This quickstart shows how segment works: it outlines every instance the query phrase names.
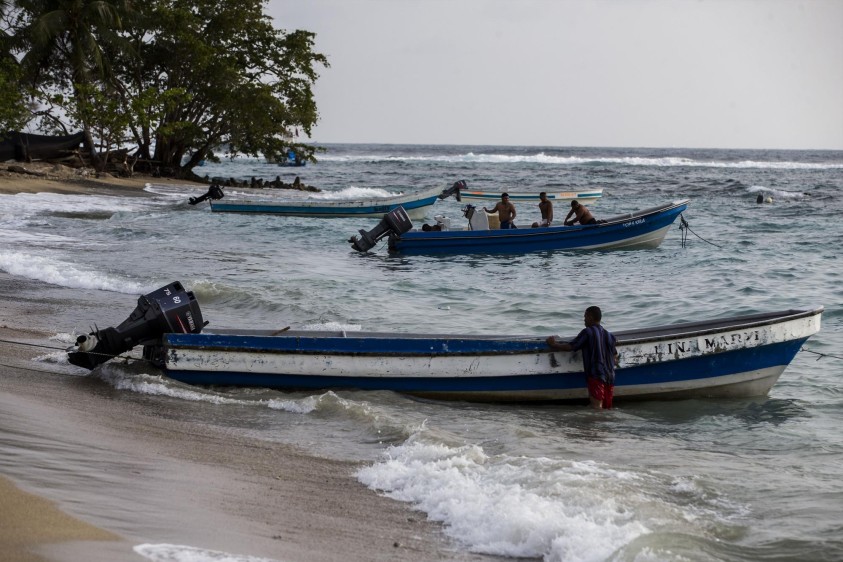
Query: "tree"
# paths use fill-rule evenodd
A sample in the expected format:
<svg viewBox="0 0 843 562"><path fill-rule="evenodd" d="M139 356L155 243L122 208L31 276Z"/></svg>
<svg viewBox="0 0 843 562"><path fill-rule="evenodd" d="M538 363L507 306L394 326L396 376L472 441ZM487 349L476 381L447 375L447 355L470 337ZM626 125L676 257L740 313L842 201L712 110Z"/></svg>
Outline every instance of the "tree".
<svg viewBox="0 0 843 562"><path fill-rule="evenodd" d="M318 118L312 87L318 76L314 68L318 64L328 67L327 58L313 50L315 34L305 31L286 32L274 29L271 19L264 14L262 0L153 0L139 8L140 16L128 35L137 59L119 53L115 58L115 74L126 112L131 111L138 117L131 130L140 155L148 156L179 177L187 176L202 159L213 158L213 149L226 146L228 153L279 158L291 145L310 159L314 149L295 140L300 130L308 135Z"/></svg>
<svg viewBox="0 0 843 562"><path fill-rule="evenodd" d="M112 3L102 0L17 0L16 4L19 10L18 21L22 23L15 36L17 48L25 52L21 65L28 80L52 91L71 90L73 95L63 98L87 107L91 107L90 93L97 90L91 87L96 83L107 81L111 75L110 57L105 56L105 46L117 49L124 44L119 32L123 26L124 17L132 12L127 1ZM102 168L92 136L91 125L86 118L80 122L84 135L85 145L97 170ZM85 110L77 112L80 116L90 114Z"/></svg>

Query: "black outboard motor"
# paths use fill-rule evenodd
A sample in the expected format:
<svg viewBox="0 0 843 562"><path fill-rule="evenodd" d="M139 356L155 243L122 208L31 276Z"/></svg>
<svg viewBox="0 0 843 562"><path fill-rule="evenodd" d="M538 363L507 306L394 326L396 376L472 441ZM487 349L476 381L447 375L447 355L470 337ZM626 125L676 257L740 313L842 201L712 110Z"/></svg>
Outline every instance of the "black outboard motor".
<svg viewBox="0 0 843 562"><path fill-rule="evenodd" d="M467 184L465 180L461 180L454 183L451 187L446 189L439 195L439 200L444 199L452 195L454 195L457 201L461 203L461 190L467 189Z"/></svg>
<svg viewBox="0 0 843 562"><path fill-rule="evenodd" d="M180 282L174 282L168 285L139 298L137 306L127 319L115 328L98 329L88 335L81 335L77 338L76 347L68 350L68 359L70 363L84 368L93 369L100 364L138 345L157 342L164 333L199 333L204 326L201 311L193 293L185 290Z"/></svg>
<svg viewBox="0 0 843 562"><path fill-rule="evenodd" d="M379 240L385 236L392 234L396 235L400 235L408 231L412 228L412 223L403 206L399 206L386 214L377 226L367 233L365 230L359 230L361 237L353 236L348 241L356 251L362 252L366 252L376 245Z"/></svg>
<svg viewBox="0 0 843 562"><path fill-rule="evenodd" d="M224 193L221 187L216 184L212 184L209 189L206 193L199 197L190 197L189 202L190 205L195 205L199 203L203 202L208 199L217 200L224 198Z"/></svg>

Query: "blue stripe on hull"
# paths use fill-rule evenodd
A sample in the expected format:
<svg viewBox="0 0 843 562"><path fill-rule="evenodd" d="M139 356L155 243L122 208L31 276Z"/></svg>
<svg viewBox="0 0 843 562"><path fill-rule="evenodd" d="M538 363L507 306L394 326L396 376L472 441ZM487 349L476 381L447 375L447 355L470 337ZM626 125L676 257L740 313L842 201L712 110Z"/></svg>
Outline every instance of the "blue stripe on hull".
<svg viewBox="0 0 843 562"><path fill-rule="evenodd" d="M332 388L371 390L385 390L429 395L455 393L500 393L524 391L541 391L585 389L584 373L546 374L524 376L435 378L429 377L350 377L199 371L167 370L166 374L171 378L188 384L207 385L228 385L318 390ZM624 386L657 385L732 375L768 368L788 365L807 338L764 346L621 369L616 374L616 394L622 394Z"/></svg>
<svg viewBox="0 0 843 562"><path fill-rule="evenodd" d="M406 211L433 205L439 197L435 196L425 199L401 203L355 207L327 206L321 207L313 205L286 205L251 203L241 203L229 202L212 204L212 211L218 212L260 213L275 214L290 216L296 216L349 217L372 215L378 216L389 212L402 205Z"/></svg>
<svg viewBox="0 0 843 562"><path fill-rule="evenodd" d="M441 355L445 356L524 352L538 352L547 350L546 343L538 338L531 340L500 340L486 339L379 337L299 337L247 336L204 334L167 334L163 337L169 346L197 349L208 348L226 351L314 353L321 354L366 354L380 356L405 357L414 355L427 357Z"/></svg>

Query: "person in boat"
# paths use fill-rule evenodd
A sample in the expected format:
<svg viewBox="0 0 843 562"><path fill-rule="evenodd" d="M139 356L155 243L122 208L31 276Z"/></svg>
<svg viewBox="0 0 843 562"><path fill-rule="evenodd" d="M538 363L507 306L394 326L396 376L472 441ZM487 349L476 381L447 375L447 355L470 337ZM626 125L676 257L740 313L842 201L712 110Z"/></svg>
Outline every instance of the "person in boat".
<svg viewBox="0 0 843 562"><path fill-rule="evenodd" d="M553 219L553 205L551 201L547 199L546 191L539 194L540 202L538 206L541 213L542 221L533 223L533 228L540 227L550 227Z"/></svg>
<svg viewBox="0 0 843 562"><path fill-rule="evenodd" d="M567 226L571 226L578 222L582 225L588 225L595 224L598 222L587 208L574 199L571 203L571 209L563 222ZM573 219L570 218L574 215Z"/></svg>
<svg viewBox="0 0 843 562"><path fill-rule="evenodd" d="M585 310L584 320L585 327L572 342L561 342L554 336L547 337L546 343L552 350L567 351L577 351L582 350L583 363L589 396L590 404L594 409L611 409L612 405L615 376L614 368L618 361L619 357L616 350L616 337L601 325L602 315L601 309L596 306L590 306Z"/></svg>
<svg viewBox="0 0 843 562"><path fill-rule="evenodd" d="M513 222L516 215L515 205L510 202L508 193L503 193L501 196L501 201L497 203L493 209L489 210L485 207L482 208L486 213L493 214L497 212L500 223L500 229L505 229L516 228Z"/></svg>

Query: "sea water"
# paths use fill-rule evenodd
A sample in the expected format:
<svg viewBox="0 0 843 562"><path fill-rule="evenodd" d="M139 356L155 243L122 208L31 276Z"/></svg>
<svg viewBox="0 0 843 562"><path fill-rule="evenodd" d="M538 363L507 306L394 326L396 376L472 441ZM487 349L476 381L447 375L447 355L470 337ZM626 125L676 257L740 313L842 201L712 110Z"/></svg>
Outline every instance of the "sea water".
<svg viewBox="0 0 843 562"><path fill-rule="evenodd" d="M373 491L408 503L439 523L460 549L494 555L578 561L617 560L839 560L843 558L843 236L843 156L842 152L453 146L329 145L316 164L291 169L244 157L196 169L209 177L299 180L324 190L318 195L264 189L256 196L346 198L397 195L466 180L470 190L552 192L603 188L603 198L588 206L598 218L688 198L687 231L675 224L658 250L601 252L547 252L527 255L389 256L383 244L367 254L354 253L346 240L360 229L372 229L378 219L326 219L211 213L207 203L190 207L187 200L206 191L200 185L149 184L150 197L25 194L0 196L0 271L38 282L44 298L73 304L55 321L57 341L68 343L92 325L116 325L133 310L137 296L177 279L196 294L206 320L216 327L230 327L574 336L587 305L600 305L607 329L617 330L824 304L822 331L808 341L767 398L621 403L611 412L594 412L582 405L496 405L423 401L388 392L333 392L289 393L259 389L208 389L177 384L150 368L109 363L94 373L103 384L150 399L179 400L183 415L261 439L294 444L318 455L362 462L356 477ZM140 545L138 552L155 561L175 553L203 558L188 546ZM424 222L445 214L456 226L463 222L460 202L438 201ZM518 204L516 224L523 229L539 218L537 202ZM249 189L226 188L227 197L254 195ZM557 202L556 223L569 209ZM44 361L64 361L61 353L44 356ZM773 203L756 204L759 193Z"/></svg>

